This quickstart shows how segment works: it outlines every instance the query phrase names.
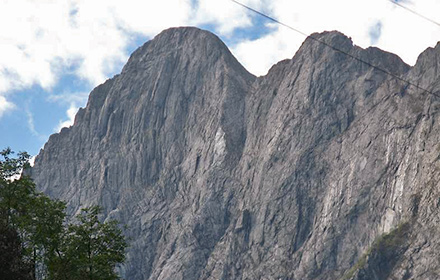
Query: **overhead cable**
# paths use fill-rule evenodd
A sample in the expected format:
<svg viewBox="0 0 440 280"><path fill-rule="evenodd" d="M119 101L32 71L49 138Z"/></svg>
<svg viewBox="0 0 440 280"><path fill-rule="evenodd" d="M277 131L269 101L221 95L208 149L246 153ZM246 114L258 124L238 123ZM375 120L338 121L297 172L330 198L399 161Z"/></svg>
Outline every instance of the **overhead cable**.
<svg viewBox="0 0 440 280"><path fill-rule="evenodd" d="M402 4L398 1L394 0L386 0L388 1L399 7L404 9L426 20L440 27L440 23L425 16L414 10L413 10Z"/></svg>
<svg viewBox="0 0 440 280"><path fill-rule="evenodd" d="M369 62L362 59L345 51L326 42L318 38L308 35L304 32L298 29L284 23L280 21L273 17L267 15L259 11L239 2L235 0L230 0L233 2L263 17L283 26L296 32L304 36L309 39L313 40L335 51L343 54L347 56L386 74L396 79L406 83L416 88L424 91L435 96L440 97L440 96L410 81L400 77L378 66L374 65Z"/></svg>

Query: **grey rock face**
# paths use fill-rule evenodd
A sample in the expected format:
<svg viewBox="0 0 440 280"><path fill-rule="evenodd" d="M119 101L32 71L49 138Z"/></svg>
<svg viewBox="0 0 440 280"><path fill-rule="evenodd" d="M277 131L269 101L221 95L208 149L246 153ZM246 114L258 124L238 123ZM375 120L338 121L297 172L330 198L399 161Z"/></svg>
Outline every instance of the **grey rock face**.
<svg viewBox="0 0 440 280"><path fill-rule="evenodd" d="M98 203L104 206L106 217L116 218L128 226L126 233L131 239L128 258L122 272L126 279L434 279L440 278L439 247L439 225L440 133L438 124L440 105L440 45L423 53L415 66L411 68L394 55L375 48L362 49L353 45L350 39L337 32L326 32L312 36L431 91L434 95L409 85L310 39L306 40L293 58L274 65L266 76L256 78L243 68L220 40L211 33L194 28L179 28L166 30L134 52L121 73L93 90L86 107L78 112L73 126L51 136L36 160L32 175L39 187L52 196L66 200L71 214L83 206ZM404 225L405 232L397 231Z"/></svg>

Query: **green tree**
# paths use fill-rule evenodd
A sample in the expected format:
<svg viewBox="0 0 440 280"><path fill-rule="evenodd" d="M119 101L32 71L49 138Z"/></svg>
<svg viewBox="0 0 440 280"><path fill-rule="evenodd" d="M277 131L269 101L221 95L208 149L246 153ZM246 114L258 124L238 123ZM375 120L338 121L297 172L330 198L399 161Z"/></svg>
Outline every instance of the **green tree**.
<svg viewBox="0 0 440 280"><path fill-rule="evenodd" d="M125 262L125 251L127 244L121 230L118 226L118 222L114 220L102 222L98 219L101 212L101 208L97 206L81 209L81 213L76 216L76 221L68 226L61 249L56 260L50 266L51 275L52 279L71 279L108 280L119 279L115 269L117 265Z"/></svg>
<svg viewBox="0 0 440 280"><path fill-rule="evenodd" d="M27 263L23 262L23 258L21 242L19 237L17 231L10 227L9 228L5 222L6 218L1 213L0 222L0 279L4 279L27 280L31 279L33 267Z"/></svg>
<svg viewBox="0 0 440 280"><path fill-rule="evenodd" d="M116 221L101 222L98 218L102 210L97 206L82 209L71 224L66 222L65 210L66 206L64 202L50 198L37 190L31 178L21 174L28 165L29 155L25 153L19 153L17 157L12 157L13 153L9 148L0 152L0 279L29 280L38 279L61 280L105 280L120 279L115 271L116 266L124 262L125 258L124 252L127 246L124 236Z"/></svg>
<svg viewBox="0 0 440 280"><path fill-rule="evenodd" d="M29 166L29 155L26 153L19 153L17 157L12 157L13 152L8 148L0 152L0 217L2 217L2 223L4 230L0 234L2 239L11 241L11 246L17 242L21 245L20 248L11 248L15 252L20 254L21 266L31 268L31 280L36 278L36 272L40 272L39 276L43 276L45 272L38 269L46 266L48 261L54 254L60 240L63 229L65 203L60 201L51 199L45 195L37 191L33 182L29 177L21 174L25 168Z"/></svg>
<svg viewBox="0 0 440 280"><path fill-rule="evenodd" d="M8 148L0 152L0 209L1 213L6 219L5 224L14 226L17 222L17 218L27 212L28 201L33 195L35 191L34 187L25 176L19 176L24 168L28 166L29 155L25 153L19 153L17 158L11 157L13 152Z"/></svg>

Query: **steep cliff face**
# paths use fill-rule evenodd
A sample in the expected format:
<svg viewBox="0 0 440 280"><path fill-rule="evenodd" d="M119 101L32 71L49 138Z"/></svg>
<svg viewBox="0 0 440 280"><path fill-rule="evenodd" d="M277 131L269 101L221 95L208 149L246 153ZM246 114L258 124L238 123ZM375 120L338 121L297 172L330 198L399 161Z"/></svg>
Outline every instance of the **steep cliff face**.
<svg viewBox="0 0 440 280"><path fill-rule="evenodd" d="M425 92L308 38L294 57L274 65L266 76L256 78L243 68L220 40L211 33L194 28L178 28L164 31L133 53L122 73L92 91L86 108L79 111L72 127L52 136L36 159L32 174L38 186L49 194L67 201L71 214L81 206L97 203L103 205L107 216L118 219L128 226L127 235L131 238L127 262L122 272L126 279L430 279L440 277L439 248L439 223L440 133L438 123L440 104L440 45L423 53L414 67L407 66L398 57L375 48L361 49L339 32L324 32L313 36L432 92Z"/></svg>

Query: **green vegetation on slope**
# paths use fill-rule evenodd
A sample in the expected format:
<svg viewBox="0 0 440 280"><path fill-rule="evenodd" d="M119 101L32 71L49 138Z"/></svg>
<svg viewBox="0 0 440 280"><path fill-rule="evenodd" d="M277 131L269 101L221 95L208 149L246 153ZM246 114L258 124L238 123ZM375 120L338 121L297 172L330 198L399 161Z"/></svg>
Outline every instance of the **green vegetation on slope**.
<svg viewBox="0 0 440 280"><path fill-rule="evenodd" d="M357 263L350 268L343 276L340 280L345 280L352 279L358 271L361 274L366 274L371 273L384 275L389 273L396 262L400 251L406 247L406 238L410 228L410 222L403 222L391 231L378 237L368 249L360 258ZM377 266L372 266L371 271L368 270L367 264L377 263Z"/></svg>

